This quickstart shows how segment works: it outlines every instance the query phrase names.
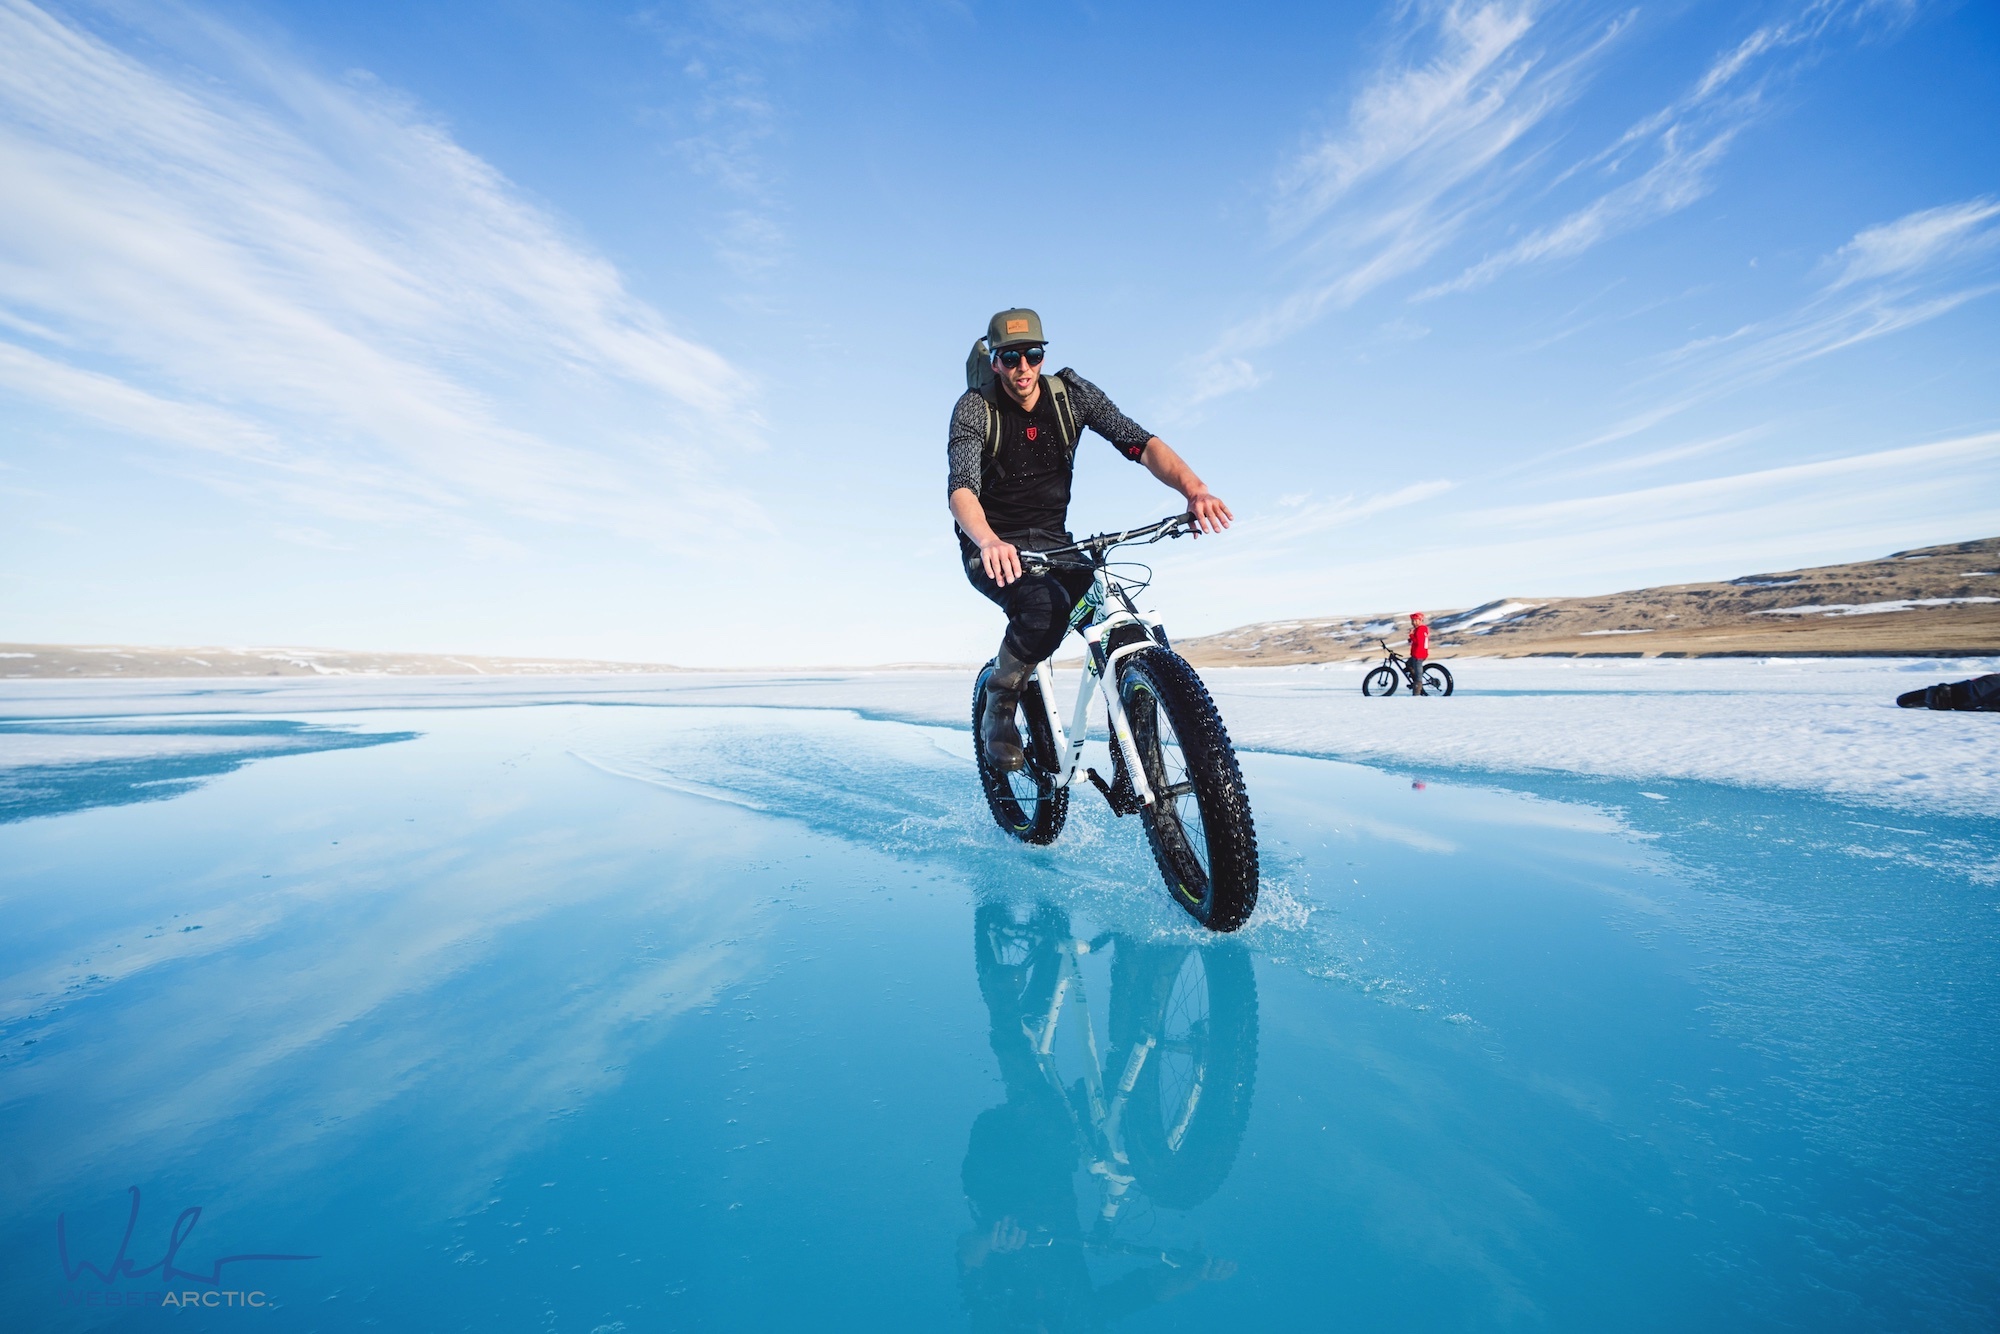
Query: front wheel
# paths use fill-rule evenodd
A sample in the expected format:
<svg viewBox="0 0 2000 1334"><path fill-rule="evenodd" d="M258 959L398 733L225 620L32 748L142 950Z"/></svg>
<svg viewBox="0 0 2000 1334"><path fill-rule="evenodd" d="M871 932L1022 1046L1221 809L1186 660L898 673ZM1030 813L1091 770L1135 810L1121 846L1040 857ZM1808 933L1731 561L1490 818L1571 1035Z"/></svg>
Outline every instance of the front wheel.
<svg viewBox="0 0 2000 1334"><path fill-rule="evenodd" d="M1003 830L1031 845L1047 845L1057 840L1066 820L1069 792L1060 782L1061 767L1038 680L1031 677L1021 696L1016 718L1027 757L1026 768L1007 773L990 766L979 736L985 689L995 664L989 661L976 679L972 703L973 744L979 777L992 815Z"/></svg>
<svg viewBox="0 0 2000 1334"><path fill-rule="evenodd" d="M1424 664L1422 675L1426 692L1433 695L1448 696L1452 694L1454 689L1454 682L1449 670L1439 663L1431 662Z"/></svg>
<svg viewBox="0 0 2000 1334"><path fill-rule="evenodd" d="M1238 762L1226 730L1200 678L1186 662L1165 648L1149 647L1120 660L1117 691L1154 800L1139 812L1158 866L1176 902L1201 924L1217 932L1233 932L1249 918L1258 897L1259 875L1254 825Z"/></svg>
<svg viewBox="0 0 2000 1334"><path fill-rule="evenodd" d="M1258 1000L1251 958L1236 941L1175 948L1120 940L1112 974L1111 1027L1114 1069L1129 1069L1131 1052L1147 1046L1121 1124L1125 1149L1135 1177L1155 1204L1172 1209L1192 1209L1209 1199L1229 1175L1245 1132L1253 1095L1259 1042Z"/></svg>
<svg viewBox="0 0 2000 1334"><path fill-rule="evenodd" d="M1388 665L1382 665L1367 674L1362 683L1362 693L1368 697L1388 696L1394 693L1398 685L1397 673Z"/></svg>

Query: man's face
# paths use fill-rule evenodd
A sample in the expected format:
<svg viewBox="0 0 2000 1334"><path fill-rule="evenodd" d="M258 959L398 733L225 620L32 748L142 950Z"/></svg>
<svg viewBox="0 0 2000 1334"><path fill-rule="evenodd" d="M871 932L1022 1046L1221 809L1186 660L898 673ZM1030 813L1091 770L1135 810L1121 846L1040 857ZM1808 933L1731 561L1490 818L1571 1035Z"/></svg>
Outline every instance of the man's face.
<svg viewBox="0 0 2000 1334"><path fill-rule="evenodd" d="M1001 355L996 353L993 359L993 365L996 377L1016 401L1024 404L1033 391L1041 370L1038 364L1031 364L1028 355L1021 355L1011 369L1006 366ZM1028 353L1031 349L1023 347L1004 350L1010 352ZM1042 350L1038 346L1033 349L1038 355ZM1041 360L1037 355L1035 361Z"/></svg>

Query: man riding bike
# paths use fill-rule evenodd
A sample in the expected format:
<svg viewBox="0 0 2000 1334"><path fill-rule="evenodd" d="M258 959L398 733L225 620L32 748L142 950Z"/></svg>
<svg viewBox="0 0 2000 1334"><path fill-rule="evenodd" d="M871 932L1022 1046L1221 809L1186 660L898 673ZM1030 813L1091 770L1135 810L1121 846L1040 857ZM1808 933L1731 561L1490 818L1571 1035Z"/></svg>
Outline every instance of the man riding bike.
<svg viewBox="0 0 2000 1334"><path fill-rule="evenodd" d="M968 389L955 404L948 437L948 504L958 530L961 553L973 586L1005 611L1008 623L983 700L979 742L994 769L1012 772L1027 762L1015 718L1022 692L1036 666L1060 646L1074 609L1092 586L1090 570L1053 569L1024 575L1017 550L1065 546L1073 540L1066 528L1077 440L1084 426L1094 430L1184 498L1200 532L1216 533L1229 526L1233 515L1168 444L1122 414L1105 394L1069 368L1050 378L1040 374L1046 342L1037 312L1019 307L993 315L984 345L990 356L991 386Z"/></svg>

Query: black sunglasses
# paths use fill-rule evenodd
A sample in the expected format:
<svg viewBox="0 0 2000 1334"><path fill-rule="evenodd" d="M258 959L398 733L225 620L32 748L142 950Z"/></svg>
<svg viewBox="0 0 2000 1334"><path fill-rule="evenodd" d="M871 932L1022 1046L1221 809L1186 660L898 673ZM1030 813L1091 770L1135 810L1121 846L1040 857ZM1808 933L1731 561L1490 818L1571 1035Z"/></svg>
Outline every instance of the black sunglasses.
<svg viewBox="0 0 2000 1334"><path fill-rule="evenodd" d="M1008 348L1000 350L995 354L997 359L1004 368L1010 370L1017 368L1024 358L1030 367L1037 367L1043 363L1045 350L1041 345L1024 348Z"/></svg>

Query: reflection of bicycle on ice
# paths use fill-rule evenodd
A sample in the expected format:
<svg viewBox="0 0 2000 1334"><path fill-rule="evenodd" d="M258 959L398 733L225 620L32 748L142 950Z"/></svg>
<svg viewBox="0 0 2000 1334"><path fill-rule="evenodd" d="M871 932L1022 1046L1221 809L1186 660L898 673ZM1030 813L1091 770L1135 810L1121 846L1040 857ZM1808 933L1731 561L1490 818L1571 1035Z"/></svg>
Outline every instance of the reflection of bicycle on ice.
<svg viewBox="0 0 2000 1334"><path fill-rule="evenodd" d="M1161 874L1178 905L1212 931L1233 932L1248 919L1256 903L1259 881L1255 826L1232 743L1208 692L1193 668L1172 650L1163 631L1139 613L1132 599L1152 573L1143 566L1116 568L1107 557L1119 545L1154 542L1197 530L1192 515L1180 515L1143 528L1097 536L1046 551L1018 551L1025 570L1079 570L1091 582L1071 621L1088 646L1079 691L1067 728L1059 715L1051 663L1040 661L1020 692L1017 715L1026 764L1009 772L996 767L982 746L975 745L979 773L992 814L1004 830L1030 844L1052 844L1065 825L1071 784L1086 775L1119 816L1139 815ZM1113 781L1081 767L1092 690L1102 697L1108 723ZM973 693L973 731L977 738L995 663L986 664Z"/></svg>
<svg viewBox="0 0 2000 1334"><path fill-rule="evenodd" d="M1385 696L1395 693L1399 683L1408 685L1415 694L1450 696L1455 689L1451 672L1440 663L1429 660L1422 661L1422 690L1417 689L1417 678L1413 673L1418 664L1415 660L1397 654L1384 640L1378 639L1387 656L1386 661L1364 675L1361 692L1368 697Z"/></svg>
<svg viewBox="0 0 2000 1334"><path fill-rule="evenodd" d="M1239 947L1142 944L1112 933L1087 942L1073 937L1066 914L1045 903L1026 913L989 903L975 915L975 957L1007 1098L974 1120L962 1174L974 1225L958 1247L961 1283L976 1329L1088 1329L1234 1274L1234 1262L1130 1234L1135 1213L1149 1225L1159 1221L1147 1205L1184 1211L1207 1201L1230 1172L1247 1123L1257 1059L1257 999L1250 959ZM1084 959L1109 953L1109 1025L1101 1031L1085 994ZM1086 1229L1074 1181L1080 1164L1096 1182L1094 1216Z"/></svg>

